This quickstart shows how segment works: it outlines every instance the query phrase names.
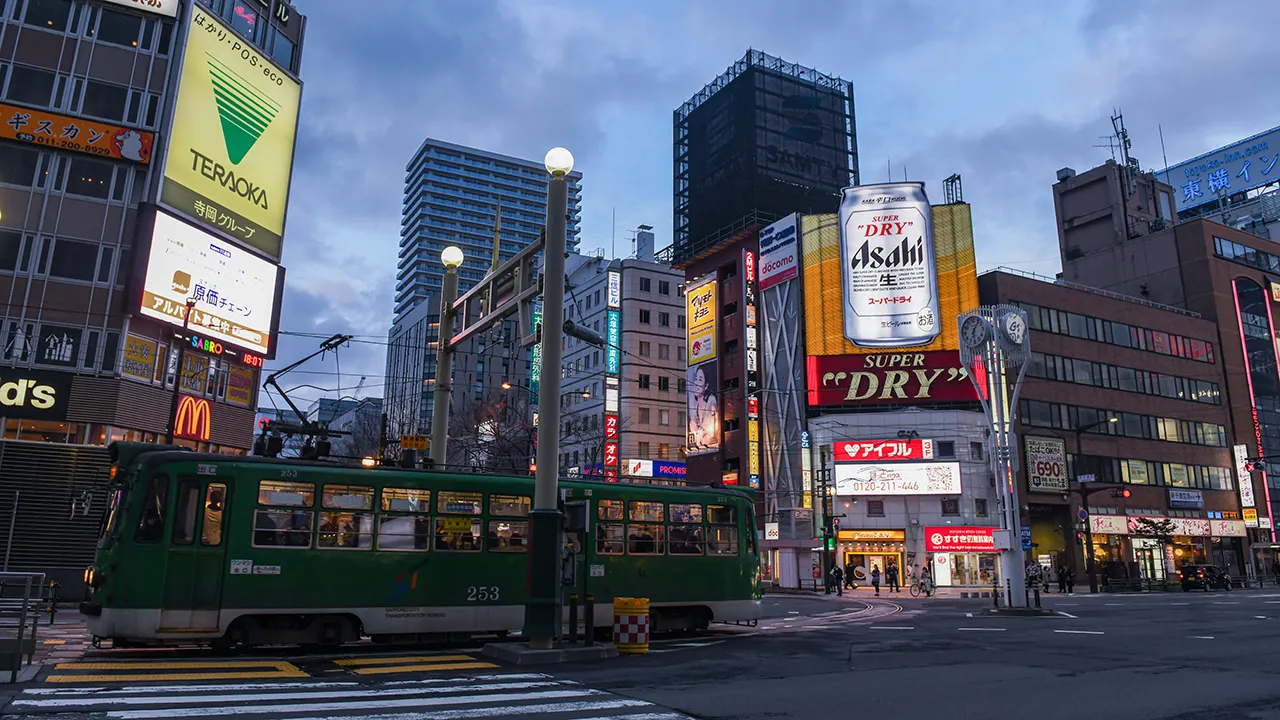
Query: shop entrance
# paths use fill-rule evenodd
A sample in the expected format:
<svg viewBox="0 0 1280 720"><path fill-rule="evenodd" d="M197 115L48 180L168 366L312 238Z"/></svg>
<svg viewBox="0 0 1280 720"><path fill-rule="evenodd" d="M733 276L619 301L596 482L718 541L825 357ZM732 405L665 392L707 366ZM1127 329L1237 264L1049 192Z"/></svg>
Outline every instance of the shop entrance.
<svg viewBox="0 0 1280 720"><path fill-rule="evenodd" d="M839 545L839 556L845 567L852 571L852 582L861 585L870 585L872 568L879 568L881 575L881 586L888 586L887 571L891 564L897 567L900 585L907 585L907 574L904 569L905 543L905 530L841 530L838 535Z"/></svg>

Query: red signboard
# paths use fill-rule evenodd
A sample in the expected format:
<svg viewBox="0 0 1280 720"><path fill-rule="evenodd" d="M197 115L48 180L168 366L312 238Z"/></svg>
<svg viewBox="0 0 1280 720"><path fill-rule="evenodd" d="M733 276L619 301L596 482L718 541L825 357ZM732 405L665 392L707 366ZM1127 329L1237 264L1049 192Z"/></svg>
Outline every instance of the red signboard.
<svg viewBox="0 0 1280 720"><path fill-rule="evenodd" d="M925 527L925 552L998 552L995 546L994 537L995 528L987 527Z"/></svg>
<svg viewBox="0 0 1280 720"><path fill-rule="evenodd" d="M913 460L934 458L934 440L914 439L912 440L859 440L837 441L833 444L834 458L836 462L864 462L868 460Z"/></svg>
<svg viewBox="0 0 1280 720"><path fill-rule="evenodd" d="M619 434L619 416L607 414L605 417L605 439L617 439Z"/></svg>
<svg viewBox="0 0 1280 720"><path fill-rule="evenodd" d="M931 352L889 352L859 355L807 356L807 375L808 405L813 406L841 406L870 404L969 401L978 400L974 386L955 351L935 351Z"/></svg>
<svg viewBox="0 0 1280 720"><path fill-rule="evenodd" d="M617 468L619 464L618 449L618 443L615 441L606 441L604 445L604 464L606 468Z"/></svg>
<svg viewBox="0 0 1280 720"><path fill-rule="evenodd" d="M748 282L755 282L756 278L756 271L755 255L751 251L747 251L744 253L745 279Z"/></svg>

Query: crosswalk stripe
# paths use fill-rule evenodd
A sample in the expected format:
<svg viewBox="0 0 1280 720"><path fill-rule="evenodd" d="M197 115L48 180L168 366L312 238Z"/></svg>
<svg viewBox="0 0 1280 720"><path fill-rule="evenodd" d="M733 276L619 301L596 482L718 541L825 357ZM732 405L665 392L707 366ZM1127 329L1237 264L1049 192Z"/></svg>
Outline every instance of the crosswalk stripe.
<svg viewBox="0 0 1280 720"><path fill-rule="evenodd" d="M109 695L125 695L153 693L175 694L180 693L209 692L225 693L230 691L310 688L353 687L361 684L353 681L318 681L302 683L292 681L275 683L205 684L137 686L122 688L95 686L68 688L57 687L53 688L44 687L30 688L23 691L23 695L64 695L78 697ZM380 686L403 686L421 684L437 684L454 682L507 681L550 679L548 675L540 673L520 673L516 674L492 674L445 678L428 678L417 680L403 680L384 682Z"/></svg>
<svg viewBox="0 0 1280 720"><path fill-rule="evenodd" d="M539 692L509 693L431 698L415 697L390 700L364 700L357 702L327 702L279 705L260 705L227 707L183 708L183 713L189 717L246 715L285 711L322 713L357 710L366 712L370 710L415 707L442 707L473 704L495 704L537 700L568 699L607 695L602 691L586 689L540 691ZM121 720L146 720L175 717L173 709L109 711L107 716Z"/></svg>
<svg viewBox="0 0 1280 720"><path fill-rule="evenodd" d="M293 700L350 698L441 694L450 692L465 693L483 692L493 690L524 690L541 687L577 685L570 681L534 681L463 685L458 686L355 690L260 693L236 696L235 700L254 702L264 701L275 702ZM94 707L106 704L119 705L206 704L226 703L227 696L215 694L181 696L163 695L151 695L139 697L120 697L109 699L105 702L95 702L93 697L85 697L26 700L20 698L13 701L13 705L34 708Z"/></svg>
<svg viewBox="0 0 1280 720"><path fill-rule="evenodd" d="M137 673L124 674L66 675L50 675L45 678L46 683L69 683L92 682L99 683L143 681L155 681L234 680L278 678L305 678L310 676L301 670L281 671L203 672L143 674Z"/></svg>
<svg viewBox="0 0 1280 720"><path fill-rule="evenodd" d="M466 661L472 661L476 659L468 655L439 655L437 656L401 656L366 658L346 658L334 660L336 664L344 666L359 666L404 663L420 663Z"/></svg>
<svg viewBox="0 0 1280 720"><path fill-rule="evenodd" d="M414 672L497 668L499 665L493 663L475 661L458 663L399 665L379 667L366 667L353 670L354 674L365 675L375 675Z"/></svg>
<svg viewBox="0 0 1280 720"><path fill-rule="evenodd" d="M465 710L453 710L417 713L402 713L359 716L361 720L468 720L472 718L489 718L520 715L539 717L557 713L567 713L585 711L593 711L652 706L650 702L619 698L618 699L486 708ZM687 716L670 713L658 716L658 720L693 720ZM335 720L333 716L326 715L298 718L294 720ZM617 716L610 716L609 720L617 720ZM123 717L118 720L129 720ZM113 719L119 716L111 715Z"/></svg>
<svg viewBox="0 0 1280 720"><path fill-rule="evenodd" d="M57 670L108 670L155 669L170 670L193 669L252 668L297 669L291 663L280 661L247 660L243 661L227 660L223 661L135 661L113 662L60 663L55 666Z"/></svg>

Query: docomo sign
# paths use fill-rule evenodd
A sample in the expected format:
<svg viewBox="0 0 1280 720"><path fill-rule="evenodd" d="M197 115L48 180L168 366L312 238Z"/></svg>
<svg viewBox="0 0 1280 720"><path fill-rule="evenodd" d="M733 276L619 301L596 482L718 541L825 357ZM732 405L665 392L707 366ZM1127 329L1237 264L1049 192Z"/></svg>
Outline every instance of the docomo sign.
<svg viewBox="0 0 1280 720"><path fill-rule="evenodd" d="M889 460L934 459L934 440L911 440L840 441L833 444L834 461L839 462L857 462L869 460Z"/></svg>
<svg viewBox="0 0 1280 720"><path fill-rule="evenodd" d="M796 277L799 269L798 257L799 251L797 240L798 234L798 215L792 214L761 230L759 242L760 253L759 288L763 290Z"/></svg>
<svg viewBox="0 0 1280 720"><path fill-rule="evenodd" d="M925 527L925 540L926 552L997 552L994 535L995 528L985 527Z"/></svg>
<svg viewBox="0 0 1280 720"><path fill-rule="evenodd" d="M835 465L836 494L844 496L887 495L959 495L961 491L961 476L959 463L953 462L937 463L901 463L884 465L865 463L861 464L841 463Z"/></svg>
<svg viewBox="0 0 1280 720"><path fill-rule="evenodd" d="M898 403L907 403L925 400L946 402L973 401L977 399L974 386L955 351L934 351L930 352L895 352L854 355L808 356L806 360L807 398L810 406Z"/></svg>

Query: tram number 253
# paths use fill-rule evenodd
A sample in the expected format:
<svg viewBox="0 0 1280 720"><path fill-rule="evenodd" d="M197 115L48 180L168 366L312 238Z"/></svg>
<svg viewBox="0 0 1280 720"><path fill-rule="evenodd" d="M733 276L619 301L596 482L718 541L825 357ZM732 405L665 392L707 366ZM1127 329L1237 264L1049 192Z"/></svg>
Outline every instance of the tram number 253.
<svg viewBox="0 0 1280 720"><path fill-rule="evenodd" d="M499 586L469 586L467 592L467 602L479 602L496 601L500 598Z"/></svg>

